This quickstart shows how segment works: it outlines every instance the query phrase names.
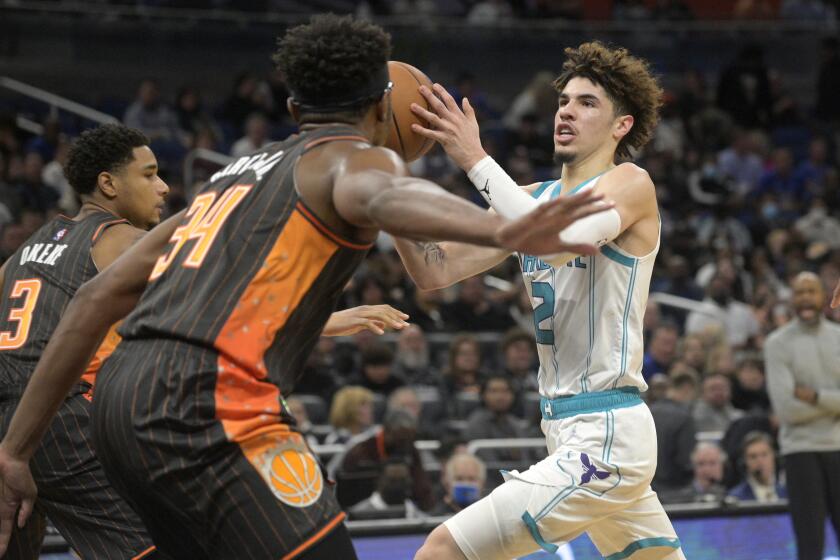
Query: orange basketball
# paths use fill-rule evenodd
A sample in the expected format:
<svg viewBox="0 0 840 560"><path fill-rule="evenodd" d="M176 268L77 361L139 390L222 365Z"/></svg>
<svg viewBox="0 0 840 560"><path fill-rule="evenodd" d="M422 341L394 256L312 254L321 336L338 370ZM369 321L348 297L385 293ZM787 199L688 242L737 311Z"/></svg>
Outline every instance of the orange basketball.
<svg viewBox="0 0 840 560"><path fill-rule="evenodd" d="M428 109L428 105L418 89L421 84L431 88L432 82L425 74L413 66L402 62L394 61L388 61L390 79L393 83L393 89L391 95L393 116L388 139L385 146L395 151L407 162L416 160L433 147L434 141L423 137L415 133L411 128L411 123L417 123L425 127L429 126L427 122L418 118L410 109L411 103L416 103L421 106Z"/></svg>

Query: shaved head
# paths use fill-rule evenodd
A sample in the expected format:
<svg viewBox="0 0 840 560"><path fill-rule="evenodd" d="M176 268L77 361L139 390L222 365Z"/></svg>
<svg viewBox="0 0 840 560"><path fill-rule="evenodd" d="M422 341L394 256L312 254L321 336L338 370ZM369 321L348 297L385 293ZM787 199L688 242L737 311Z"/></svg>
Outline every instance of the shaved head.
<svg viewBox="0 0 840 560"><path fill-rule="evenodd" d="M792 282L793 296L793 306L797 316L802 322L811 325L817 324L820 320L825 303L825 291L819 277L815 274L811 272L802 272L797 275Z"/></svg>

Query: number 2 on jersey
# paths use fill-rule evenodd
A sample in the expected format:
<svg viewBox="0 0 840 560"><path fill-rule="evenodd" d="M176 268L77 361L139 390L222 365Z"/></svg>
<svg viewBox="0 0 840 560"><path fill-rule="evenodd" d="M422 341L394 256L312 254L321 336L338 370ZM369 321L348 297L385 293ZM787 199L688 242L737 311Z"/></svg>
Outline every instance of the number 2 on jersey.
<svg viewBox="0 0 840 560"><path fill-rule="evenodd" d="M16 332L13 336L12 331L0 331L0 351L18 349L25 344L30 330L33 313L36 306L42 283L40 279L26 279L15 282L10 293L10 299L23 297L22 305L12 308L7 320L18 322Z"/></svg>
<svg viewBox="0 0 840 560"><path fill-rule="evenodd" d="M213 191L204 193L196 197L185 216L190 219L188 223L176 229L169 241L174 244L170 251L159 258L149 278L150 282L162 275L174 260L178 253L187 241L197 240L181 266L188 268L198 268L202 263L219 231L232 212L249 192L254 185L237 185L224 191L217 201L218 193Z"/></svg>
<svg viewBox="0 0 840 560"><path fill-rule="evenodd" d="M533 298L538 298L542 300L541 304L534 308L534 317L536 340L537 344L554 345L554 333L551 328L545 329L540 327L541 322L552 317L554 313L555 301L555 295L552 286L547 282L531 282L531 294Z"/></svg>

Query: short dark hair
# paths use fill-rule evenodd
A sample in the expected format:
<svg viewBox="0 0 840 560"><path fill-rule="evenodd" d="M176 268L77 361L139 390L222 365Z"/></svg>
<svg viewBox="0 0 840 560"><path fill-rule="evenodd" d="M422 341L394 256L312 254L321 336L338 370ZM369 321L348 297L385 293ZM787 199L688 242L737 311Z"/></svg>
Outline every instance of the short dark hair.
<svg viewBox="0 0 840 560"><path fill-rule="evenodd" d="M567 59L563 66L561 74L554 82L555 89L560 93L572 78L581 77L603 87L613 104L617 115L628 114L634 116L634 124L628 133L622 138L617 147L617 156L622 157L630 157L630 147L636 149L641 148L652 138L658 119L658 111L662 104L663 92L656 79L650 72L649 64L645 60L631 55L626 49L618 47L612 48L598 41L581 44L578 48L565 48Z"/></svg>
<svg viewBox="0 0 840 560"><path fill-rule="evenodd" d="M490 384L495 381L500 381L504 382L507 386L508 390L512 392L514 391L512 380L507 376L503 374L499 373L495 373L489 375L484 378L481 384L480 393L483 396L489 388Z"/></svg>
<svg viewBox="0 0 840 560"><path fill-rule="evenodd" d="M309 23L289 29L283 37L278 40L278 49L273 58L293 95L315 100L333 96L338 92L353 92L365 87L381 72L386 65L391 53L390 35L377 25L348 16L325 14L312 17ZM372 104L381 98L381 93L337 112L359 116Z"/></svg>
<svg viewBox="0 0 840 560"><path fill-rule="evenodd" d="M530 344L535 342L534 336L523 328L517 327L513 327L505 333L501 343L502 352L503 354L507 351L508 347L518 342L526 341Z"/></svg>
<svg viewBox="0 0 840 560"><path fill-rule="evenodd" d="M392 364L394 360L394 354L389 347L382 344L375 344L362 353L362 365L365 366L371 365L375 366Z"/></svg>
<svg viewBox="0 0 840 560"><path fill-rule="evenodd" d="M66 178L74 190L80 195L91 194L96 187L99 174L103 172L115 173L134 159L133 148L149 145L149 139L139 131L120 124L106 124L84 132L71 144L64 171Z"/></svg>

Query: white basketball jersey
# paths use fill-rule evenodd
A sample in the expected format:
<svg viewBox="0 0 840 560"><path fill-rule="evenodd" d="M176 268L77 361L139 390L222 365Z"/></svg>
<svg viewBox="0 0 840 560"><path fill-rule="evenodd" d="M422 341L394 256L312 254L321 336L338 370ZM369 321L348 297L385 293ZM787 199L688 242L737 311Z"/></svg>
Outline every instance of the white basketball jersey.
<svg viewBox="0 0 840 560"><path fill-rule="evenodd" d="M643 392L647 387L641 372L643 360L643 320L654 262L659 248L659 240L654 250L641 258L630 255L611 242L601 247L595 255L578 257L557 269L530 255L519 255L523 275L534 311L535 330L539 360L539 390L544 397L555 397L634 386ZM560 195L561 186L559 181L543 183L534 193L535 198L543 202ZM576 187L572 192L591 188L599 181L598 176Z"/></svg>

